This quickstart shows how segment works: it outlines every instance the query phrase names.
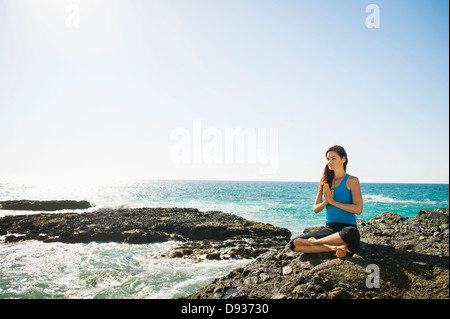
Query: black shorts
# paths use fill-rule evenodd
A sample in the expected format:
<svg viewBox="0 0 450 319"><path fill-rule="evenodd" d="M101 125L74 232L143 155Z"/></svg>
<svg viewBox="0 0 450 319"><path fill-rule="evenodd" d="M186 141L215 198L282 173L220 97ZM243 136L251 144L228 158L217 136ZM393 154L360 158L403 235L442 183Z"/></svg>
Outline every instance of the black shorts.
<svg viewBox="0 0 450 319"><path fill-rule="evenodd" d="M295 248L293 241L298 238L307 239L313 237L319 239L330 235L338 232L342 240L347 244L348 248L351 252L355 252L358 250L360 239L360 234L356 226L351 224L341 223L329 223L324 227L317 231L306 233L291 239L290 244L291 251Z"/></svg>

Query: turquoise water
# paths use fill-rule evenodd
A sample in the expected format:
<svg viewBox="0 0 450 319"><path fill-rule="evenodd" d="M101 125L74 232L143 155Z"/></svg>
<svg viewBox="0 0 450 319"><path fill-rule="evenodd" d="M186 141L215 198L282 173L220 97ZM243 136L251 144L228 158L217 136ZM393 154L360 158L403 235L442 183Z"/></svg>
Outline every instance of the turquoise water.
<svg viewBox="0 0 450 319"><path fill-rule="evenodd" d="M325 211L316 215L312 210L317 191L318 183L306 182L253 182L231 181L184 181L124 180L50 180L0 179L0 200L17 199L68 199L89 200L94 207L90 210L105 208L136 207L193 207L202 210L217 210L236 214L247 218L288 228L293 232L301 232L304 227L320 225L325 222ZM361 183L364 205L364 209L360 218L368 220L386 211L392 211L411 218L423 209L434 209L449 206L449 184L395 184ZM5 214L30 213L0 211L0 217Z"/></svg>
<svg viewBox="0 0 450 319"><path fill-rule="evenodd" d="M158 253L178 244L173 242L143 245L130 245L111 243L72 244L44 243L33 241L10 244L3 243L0 236L0 298L176 298L191 293L215 277L224 275L235 268L246 264L249 260L205 261L196 264L192 260L160 258ZM204 211L216 210L236 214L246 218L288 228L294 235L301 232L306 227L325 224L325 211L316 215L312 210L317 190L317 183L297 182L188 181L116 180L56 179L50 180L1 178L0 183L0 200L23 199L65 199L88 200L95 206L91 210L126 207L194 207ZM365 210L359 218L368 220L385 211L392 211L409 218L415 216L419 210L449 207L449 184L377 184L361 183ZM0 217L9 214L21 214L30 212L0 211Z"/></svg>

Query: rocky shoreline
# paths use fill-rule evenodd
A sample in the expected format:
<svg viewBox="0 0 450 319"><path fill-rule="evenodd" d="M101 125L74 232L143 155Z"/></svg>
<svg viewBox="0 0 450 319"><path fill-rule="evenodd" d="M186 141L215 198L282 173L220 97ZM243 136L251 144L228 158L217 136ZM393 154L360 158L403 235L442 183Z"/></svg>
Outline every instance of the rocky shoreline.
<svg viewBox="0 0 450 319"><path fill-rule="evenodd" d="M449 299L449 208L421 211L413 218L409 219L392 212L386 212L368 221L357 220L362 239L360 250L341 259L330 253L312 254L297 253L290 251L287 245L282 249L266 252L245 267L236 269L226 276L216 279L187 298L216 299L253 298L274 299L389 299L393 298L404 299ZM310 227L306 232L314 230Z"/></svg>
<svg viewBox="0 0 450 319"><path fill-rule="evenodd" d="M287 242L292 235L288 229L251 221L235 215L216 211L202 212L192 208L136 208L77 213L43 213L27 215L10 215L0 218L0 235L5 243L34 239L46 242L82 243L94 241L110 241L135 244L177 240L181 244L159 257L168 258L217 259L215 260L249 258L254 260L244 267L234 270L224 277L216 279L185 298L190 299L242 299L247 298L270 299L282 299L391 298L409 299L414 298L434 299L449 298L449 208L421 211L413 218L405 218L395 213L386 212L368 221L358 220L358 225L361 235L361 246L359 251L348 254L346 258L340 259L331 253L313 254L296 253L289 250ZM306 228L305 232L311 231L316 228Z"/></svg>
<svg viewBox="0 0 450 319"><path fill-rule="evenodd" d="M215 211L202 212L193 208L135 208L133 209L103 210L94 212L74 213L45 213L25 215L8 215L0 219L0 235L3 235L6 243L32 239L47 242L84 243L95 241L102 242L115 242L135 244L158 242L173 240L181 241L181 245L168 255L171 257L193 256L206 253L207 259L239 258L253 258L271 248L279 248L290 238L291 234L289 230L268 224L254 222L232 214Z"/></svg>

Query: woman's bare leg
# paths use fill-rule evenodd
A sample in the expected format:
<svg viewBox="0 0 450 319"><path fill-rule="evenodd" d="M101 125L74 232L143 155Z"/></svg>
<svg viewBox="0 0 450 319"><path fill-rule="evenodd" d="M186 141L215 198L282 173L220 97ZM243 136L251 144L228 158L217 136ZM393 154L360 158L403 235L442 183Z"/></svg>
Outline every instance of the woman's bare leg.
<svg viewBox="0 0 450 319"><path fill-rule="evenodd" d="M307 253L316 253L327 252L331 252L336 250L336 246L324 245L301 245L297 246L297 244L294 250L294 251L298 252Z"/></svg>
<svg viewBox="0 0 450 319"><path fill-rule="evenodd" d="M293 241L295 247L294 251L298 252L307 253L313 253L328 252L335 251L337 257L342 258L346 256L348 248L346 243L342 239L338 232L327 236L320 239L311 238L307 239L299 238Z"/></svg>
<svg viewBox="0 0 450 319"><path fill-rule="evenodd" d="M312 253L331 252L336 252L336 256L339 258L344 258L346 255L348 250L347 245L334 246L332 245L323 244L323 245L304 245L296 246L294 250L294 251L298 252L307 253Z"/></svg>
<svg viewBox="0 0 450 319"><path fill-rule="evenodd" d="M338 232L335 233L330 235L319 239L315 239L311 241L309 241L315 245L326 245L339 246L346 245L348 244L344 242L340 236Z"/></svg>
<svg viewBox="0 0 450 319"><path fill-rule="evenodd" d="M327 245L331 245L336 246L345 245L347 244L343 241L338 232L319 239L311 238L306 239L300 238L295 239L294 241L294 245L297 246L305 246L322 245L326 244Z"/></svg>
<svg viewBox="0 0 450 319"><path fill-rule="evenodd" d="M294 245L297 246L310 246L315 245L315 241L318 240L312 237L307 239L302 238L298 238L294 240Z"/></svg>

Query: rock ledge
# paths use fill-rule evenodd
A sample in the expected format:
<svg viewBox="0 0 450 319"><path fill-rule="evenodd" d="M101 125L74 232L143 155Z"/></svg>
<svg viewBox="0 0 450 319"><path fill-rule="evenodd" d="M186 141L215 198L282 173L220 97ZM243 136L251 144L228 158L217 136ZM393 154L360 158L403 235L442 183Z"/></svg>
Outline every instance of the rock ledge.
<svg viewBox="0 0 450 319"><path fill-rule="evenodd" d="M415 299L449 299L449 208L421 211L414 218L409 219L392 212L386 212L368 221L357 220L362 239L362 244L359 251L341 259L330 253L314 254L303 254L290 251L287 245L278 251L272 250L260 255L256 260L241 268L236 269L226 276L217 279L186 298L196 299L227 299L240 298L289 299L295 298L306 299L339 299L343 298L380 299L392 298ZM379 269L379 278L375 277L374 269Z"/></svg>
<svg viewBox="0 0 450 319"><path fill-rule="evenodd" d="M292 233L287 229L251 221L235 215L216 211L201 212L193 208L136 208L132 209L104 210L94 212L74 213L46 213L26 215L10 215L0 218L0 235L6 235L5 242L10 242L33 239L49 242L82 243L94 241L108 241L130 243L146 243L166 241L172 239L183 241L215 240L220 241L245 238L259 241L272 240L283 242L288 241Z"/></svg>
<svg viewBox="0 0 450 319"><path fill-rule="evenodd" d="M0 201L0 209L7 210L13 210L36 211L54 211L66 209L86 209L91 207L91 204L87 201L63 200L36 201L30 200L11 200L9 201Z"/></svg>

